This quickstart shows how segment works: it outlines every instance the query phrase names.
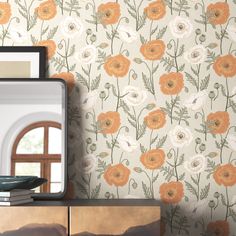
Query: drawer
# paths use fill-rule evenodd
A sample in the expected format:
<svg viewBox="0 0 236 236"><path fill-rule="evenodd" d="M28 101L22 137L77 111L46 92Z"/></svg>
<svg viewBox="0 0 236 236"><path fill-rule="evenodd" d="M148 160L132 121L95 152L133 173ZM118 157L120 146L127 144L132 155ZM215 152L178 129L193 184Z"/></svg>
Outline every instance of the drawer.
<svg viewBox="0 0 236 236"><path fill-rule="evenodd" d="M135 235L137 236L142 235L156 236L160 234L160 207L156 206L82 206L78 207L71 207L70 211L71 235L76 236L82 236L84 232L89 232L94 234L111 235L120 235L126 232L125 236L126 235Z"/></svg>
<svg viewBox="0 0 236 236"><path fill-rule="evenodd" d="M61 235L67 235L68 229L68 207L50 207L46 206L40 207L20 207L0 207L0 213L1 217L0 224L0 234L7 231L14 231L20 228L24 227L25 232L28 233L28 228L37 229L38 233L37 234L34 229L34 235L41 235L40 230L44 228L42 232L48 232L44 230L46 229L50 232L50 236L56 235L60 236ZM17 230L15 235L22 235ZM14 235L13 233L9 235Z"/></svg>

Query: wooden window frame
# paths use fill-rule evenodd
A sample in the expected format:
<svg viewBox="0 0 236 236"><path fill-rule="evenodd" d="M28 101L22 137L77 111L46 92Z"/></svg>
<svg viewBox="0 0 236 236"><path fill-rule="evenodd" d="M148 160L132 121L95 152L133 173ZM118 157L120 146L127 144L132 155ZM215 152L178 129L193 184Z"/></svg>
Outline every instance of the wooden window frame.
<svg viewBox="0 0 236 236"><path fill-rule="evenodd" d="M54 163L61 163L61 154L49 154L48 152L49 136L49 128L57 128L61 130L61 124L57 122L49 121L43 121L39 122L33 123L24 128L17 136L14 142L12 150L11 163L11 175L15 175L15 164L17 163L24 162L40 163L41 174L40 172L41 178L45 178L49 181L40 187L40 192L45 193L46 193L50 192L51 174L51 164ZM37 128L43 128L44 130L44 136L43 138L44 142L44 146L43 144L44 149L42 154L18 154L16 153L19 143L26 133Z"/></svg>

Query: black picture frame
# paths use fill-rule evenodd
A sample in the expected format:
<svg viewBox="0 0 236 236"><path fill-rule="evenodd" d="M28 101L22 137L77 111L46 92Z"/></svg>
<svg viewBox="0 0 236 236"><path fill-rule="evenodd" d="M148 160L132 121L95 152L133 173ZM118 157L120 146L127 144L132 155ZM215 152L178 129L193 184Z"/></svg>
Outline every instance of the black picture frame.
<svg viewBox="0 0 236 236"><path fill-rule="evenodd" d="M28 53L38 53L39 57L38 63L39 61L38 70L38 76L33 76L29 78L45 78L46 76L46 56L47 52L46 47L40 46L3 46L5 47L0 47L0 55L1 57L1 53L8 53L13 55L14 56L13 54ZM1 77L1 73L0 75L0 79L3 78L7 78L2 76ZM5 60L0 60L0 61L4 61ZM15 76L11 76L9 77L13 77ZM18 76L21 77L21 75Z"/></svg>

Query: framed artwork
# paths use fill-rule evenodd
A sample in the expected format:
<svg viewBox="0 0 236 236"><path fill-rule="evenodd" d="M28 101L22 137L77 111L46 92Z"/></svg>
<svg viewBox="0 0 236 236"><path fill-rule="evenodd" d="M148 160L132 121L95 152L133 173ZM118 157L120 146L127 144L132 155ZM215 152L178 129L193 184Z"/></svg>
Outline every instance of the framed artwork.
<svg viewBox="0 0 236 236"><path fill-rule="evenodd" d="M160 206L82 206L80 207L71 207L70 217L71 221L70 230L70 236L94 236L98 235L107 236L142 236L146 235L151 236L155 236L160 235Z"/></svg>
<svg viewBox="0 0 236 236"><path fill-rule="evenodd" d="M0 47L0 78L41 78L45 77L46 67L46 47L39 47L31 46L27 47L17 46L12 46L14 47L9 46L5 47Z"/></svg>

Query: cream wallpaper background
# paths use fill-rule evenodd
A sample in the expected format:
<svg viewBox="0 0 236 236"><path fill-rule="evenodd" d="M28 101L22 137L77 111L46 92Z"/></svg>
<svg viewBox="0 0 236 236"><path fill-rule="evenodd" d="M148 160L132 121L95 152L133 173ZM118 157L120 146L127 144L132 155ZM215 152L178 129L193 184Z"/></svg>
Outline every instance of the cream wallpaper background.
<svg viewBox="0 0 236 236"><path fill-rule="evenodd" d="M151 198L160 199L162 206L162 235L235 235L236 229L236 128L235 124L236 96L236 1L184 0L136 0L99 1L91 0L9 0L0 2L0 45L40 45L48 47L48 72L51 77L62 77L68 82L70 95L69 108L69 171L70 179L68 196L75 198Z"/></svg>

